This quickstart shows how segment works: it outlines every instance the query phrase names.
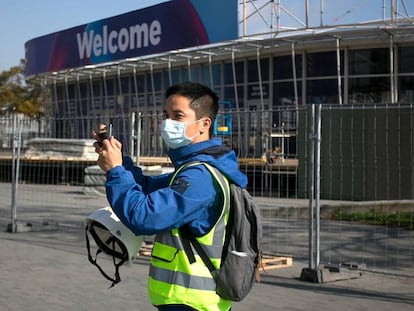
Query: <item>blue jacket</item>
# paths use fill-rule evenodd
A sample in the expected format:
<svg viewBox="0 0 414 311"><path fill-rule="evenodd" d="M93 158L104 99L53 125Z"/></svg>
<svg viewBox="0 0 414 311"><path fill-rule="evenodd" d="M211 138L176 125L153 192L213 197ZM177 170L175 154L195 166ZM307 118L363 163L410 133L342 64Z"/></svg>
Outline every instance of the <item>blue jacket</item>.
<svg viewBox="0 0 414 311"><path fill-rule="evenodd" d="M151 235L162 231L169 230L188 224L190 229L195 236L201 236L209 231L220 214L219 201L220 197L215 190L212 176L203 165L191 166L180 172L176 178L174 184L169 185L172 173L155 176L144 176L139 168L133 166L130 158L124 158L123 166L116 167L108 171L106 175L106 188L107 198L115 213L126 226L137 235ZM187 162L198 161L206 162L217 168L227 177L229 181L243 187L247 186L247 177L239 171L235 153L223 144L220 139L215 138L169 151L169 156L175 168Z"/></svg>

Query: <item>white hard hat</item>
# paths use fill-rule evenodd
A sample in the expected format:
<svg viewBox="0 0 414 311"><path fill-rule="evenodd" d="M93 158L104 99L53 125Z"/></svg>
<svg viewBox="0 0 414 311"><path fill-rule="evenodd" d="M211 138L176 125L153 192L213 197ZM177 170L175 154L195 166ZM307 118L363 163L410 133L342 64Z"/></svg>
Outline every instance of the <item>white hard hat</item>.
<svg viewBox="0 0 414 311"><path fill-rule="evenodd" d="M112 207L105 207L97 210L88 216L85 222L86 238L89 260L92 264L96 265L103 275L109 280L113 281L113 285L120 281L118 270L123 263L131 264L135 258L140 248L143 241L143 236L137 236L122 223L112 210ZM101 251L113 257L116 270L115 275L115 279L109 277L96 262L97 256ZM90 253L89 239L88 234L92 236L98 248L95 260ZM121 261L117 264L115 264L115 257Z"/></svg>

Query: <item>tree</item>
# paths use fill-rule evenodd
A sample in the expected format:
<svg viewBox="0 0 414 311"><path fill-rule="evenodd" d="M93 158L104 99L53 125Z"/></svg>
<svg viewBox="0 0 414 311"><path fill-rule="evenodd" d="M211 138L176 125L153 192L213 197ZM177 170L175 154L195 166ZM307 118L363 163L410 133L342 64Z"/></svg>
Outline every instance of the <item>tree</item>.
<svg viewBox="0 0 414 311"><path fill-rule="evenodd" d="M42 99L44 96L42 87L39 83L26 81L24 74L25 66L25 61L21 60L19 66L13 67L6 71L0 72L0 111L12 111L22 113L31 117L38 117L42 115L45 108Z"/></svg>

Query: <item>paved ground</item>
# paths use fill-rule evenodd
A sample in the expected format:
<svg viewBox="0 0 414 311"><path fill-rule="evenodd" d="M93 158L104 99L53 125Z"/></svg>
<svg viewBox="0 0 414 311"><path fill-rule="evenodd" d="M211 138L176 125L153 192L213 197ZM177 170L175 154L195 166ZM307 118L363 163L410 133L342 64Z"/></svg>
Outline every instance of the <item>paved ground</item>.
<svg viewBox="0 0 414 311"><path fill-rule="evenodd" d="M109 283L87 259L84 231L82 224L86 215L106 204L105 198L85 196L75 187L38 187L27 185L19 187L19 206L17 213L19 218L33 221L32 231L15 233L5 232L10 219L10 184L0 184L0 269L0 311L89 310L155 310L148 301L146 287L148 268L148 257L141 257L130 267L121 267L122 282L113 288L108 289ZM316 311L347 310L404 311L414 309L414 277L400 277L368 272L364 272L360 277L333 282L318 284L298 280L302 270L308 263L293 257L293 266L270 270L262 276L262 282L256 284L250 295L243 302L234 304L233 309L237 311L266 310L299 310ZM278 202L284 206L295 203L299 208L308 202L294 201ZM261 202L260 204L272 206L274 202ZM46 219L51 222L47 225L39 224ZM397 241L412 241L411 237ZM412 254L407 254L407 259L412 258Z"/></svg>
<svg viewBox="0 0 414 311"><path fill-rule="evenodd" d="M83 229L79 227L60 227L56 230L15 233L4 232L5 224L3 219L0 235L0 310L23 311L51 310L55 311L68 310L155 310L147 300L146 283L148 267L148 257L141 257L130 268L126 267L121 268L122 282L113 288L108 289L109 284L101 275L96 268L89 263L86 254L85 242ZM307 264L294 261L294 266L270 270L266 274L262 274L262 282L256 284L252 292L243 302L234 304L233 310L307 310L311 311L336 310L383 310L404 311L414 309L414 278L395 277L365 272L361 277L329 283L317 284L298 280L302 269Z"/></svg>

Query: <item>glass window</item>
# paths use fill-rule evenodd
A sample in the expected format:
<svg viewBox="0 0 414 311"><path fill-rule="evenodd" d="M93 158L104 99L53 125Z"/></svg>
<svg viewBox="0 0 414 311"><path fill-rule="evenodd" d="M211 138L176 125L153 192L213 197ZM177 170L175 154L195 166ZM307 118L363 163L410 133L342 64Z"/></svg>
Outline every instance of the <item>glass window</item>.
<svg viewBox="0 0 414 311"><path fill-rule="evenodd" d="M390 72L390 60L389 49L385 48L377 49L349 50L349 74L352 75L375 74L385 74Z"/></svg>
<svg viewBox="0 0 414 311"><path fill-rule="evenodd" d="M414 102L414 77L403 77L399 78L399 97L398 101L402 103L405 103L410 102L410 103Z"/></svg>
<svg viewBox="0 0 414 311"><path fill-rule="evenodd" d="M221 68L220 64L213 64L211 67L207 64L202 67L202 82L203 84L211 86L210 71L211 71L212 78L213 82L213 85L220 85L221 83Z"/></svg>
<svg viewBox="0 0 414 311"><path fill-rule="evenodd" d="M79 83L79 89L80 95L79 93L80 98L84 99L84 98L88 97L89 93L89 91L88 84L85 82L81 82L83 83Z"/></svg>
<svg viewBox="0 0 414 311"><path fill-rule="evenodd" d="M294 85L293 81L291 82L282 82L274 83L273 86L273 106L295 105L295 94ZM301 93L302 83L298 81L297 85L298 99L298 104L302 103L301 102Z"/></svg>
<svg viewBox="0 0 414 311"><path fill-rule="evenodd" d="M102 85L101 81L96 81L96 80L92 82L92 90L91 94L93 95L90 95L96 97L101 95L101 89Z"/></svg>
<svg viewBox="0 0 414 311"><path fill-rule="evenodd" d="M287 55L285 56L274 57L273 60L274 80L289 79L293 79L292 55ZM295 55L296 78L301 78L302 74L302 55Z"/></svg>
<svg viewBox="0 0 414 311"><path fill-rule="evenodd" d="M188 81L199 82L200 76L200 66L196 65L198 66L190 66L191 75L191 79L189 73L189 68L187 67L183 68L183 81Z"/></svg>
<svg viewBox="0 0 414 311"><path fill-rule="evenodd" d="M136 75L135 79L132 79L133 86L132 87L132 91L134 94L137 93L143 93L145 90L145 76L141 74L142 75Z"/></svg>
<svg viewBox="0 0 414 311"><path fill-rule="evenodd" d="M255 83L253 84L249 84L247 88L248 98L250 100L255 99L259 100L263 97L265 99L269 98L269 83L262 83L262 85L261 87L259 83Z"/></svg>
<svg viewBox="0 0 414 311"><path fill-rule="evenodd" d="M76 97L76 89L74 84L68 84L67 89L68 95L67 93L68 98L73 99L77 98Z"/></svg>
<svg viewBox="0 0 414 311"><path fill-rule="evenodd" d="M258 82L259 80L259 70L258 63L256 59L252 60L248 60L248 82ZM265 59L260 59L260 64L261 80L264 81L269 81L269 59L267 58L263 58Z"/></svg>
<svg viewBox="0 0 414 311"><path fill-rule="evenodd" d="M156 91L160 91L162 88L162 76L161 72L154 72L152 75L153 76L154 90ZM147 74L147 79L148 91L151 92L152 90L152 83L151 74Z"/></svg>
<svg viewBox="0 0 414 311"><path fill-rule="evenodd" d="M233 68L232 63L226 63L224 66L224 84L232 84L234 83L233 78ZM243 62L236 62L235 65L236 77L237 83L243 83L244 79Z"/></svg>
<svg viewBox="0 0 414 311"><path fill-rule="evenodd" d="M169 70L165 70L163 73L164 81L164 87L167 88L171 85L170 83L170 74ZM171 73L171 75L172 77L172 73ZM171 79L173 78L171 77Z"/></svg>
<svg viewBox="0 0 414 311"><path fill-rule="evenodd" d="M224 84L233 84L233 78L232 65L231 63L227 63L225 64L224 65Z"/></svg>
<svg viewBox="0 0 414 311"><path fill-rule="evenodd" d="M114 78L107 78L107 79L103 81L104 85L104 96L110 96L114 95Z"/></svg>
<svg viewBox="0 0 414 311"><path fill-rule="evenodd" d="M145 88L145 76L141 74L142 75L136 75L135 78L131 75L131 89L130 108L132 109L136 109L139 107L144 107L145 105L144 95L143 95Z"/></svg>
<svg viewBox="0 0 414 311"><path fill-rule="evenodd" d="M124 94L124 95L129 93L129 76L127 77L121 77L120 80L120 84L119 82L119 78L118 77L117 86L118 94ZM119 83L121 86L121 89L119 89Z"/></svg>
<svg viewBox="0 0 414 311"><path fill-rule="evenodd" d="M388 77L373 77L371 78L353 78L349 79L349 96L348 94L350 104L373 104L386 103L390 101L390 81Z"/></svg>
<svg viewBox="0 0 414 311"><path fill-rule="evenodd" d="M306 86L306 104L338 104L338 83L337 79L324 79L322 80L308 80Z"/></svg>
<svg viewBox="0 0 414 311"><path fill-rule="evenodd" d="M239 106L239 108L243 108L244 107L243 100L243 88L244 87L240 86L238 87L237 88L237 96L235 93L234 87L225 87L224 90L224 96L223 100L228 101L230 101L232 106L231 108L236 108L236 95L238 100Z"/></svg>
<svg viewBox="0 0 414 311"><path fill-rule="evenodd" d="M414 73L414 47L403 47L399 48L399 72L402 73Z"/></svg>
<svg viewBox="0 0 414 311"><path fill-rule="evenodd" d="M309 77L337 76L337 55L336 51L330 51L328 52L310 53L306 55L307 75ZM341 50L340 54L341 62L341 76L343 73L343 63L344 65L343 58L343 53Z"/></svg>
<svg viewBox="0 0 414 311"><path fill-rule="evenodd" d="M180 69L172 69L170 73L169 70L164 71L164 79L165 89L166 89L172 85L179 83L180 83ZM170 76L171 74L171 80L172 80L170 85Z"/></svg>
<svg viewBox="0 0 414 311"><path fill-rule="evenodd" d="M66 91L64 86L57 86L56 89L57 99L55 100L60 100L64 101L66 98Z"/></svg>

